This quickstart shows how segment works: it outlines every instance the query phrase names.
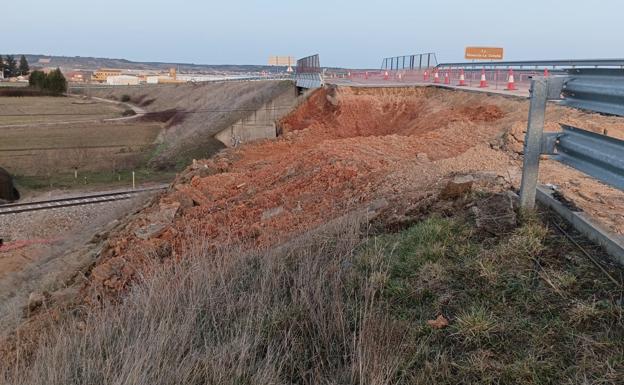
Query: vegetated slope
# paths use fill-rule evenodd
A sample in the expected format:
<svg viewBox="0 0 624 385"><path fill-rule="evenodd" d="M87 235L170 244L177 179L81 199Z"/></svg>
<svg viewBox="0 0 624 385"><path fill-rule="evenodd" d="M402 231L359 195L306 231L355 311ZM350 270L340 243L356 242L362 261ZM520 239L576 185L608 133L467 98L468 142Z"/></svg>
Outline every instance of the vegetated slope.
<svg viewBox="0 0 624 385"><path fill-rule="evenodd" d="M289 81L255 81L253 82L218 82L172 85L159 85L143 87L114 87L107 89L82 90L94 96L120 100L124 95L128 95L131 102L145 109L150 113L143 119L167 122L167 126L161 135L159 148L150 161L151 165L158 168L169 168L188 165L192 159L208 158L225 146L213 137L218 132L230 126L240 119L250 115L262 106L282 94L288 92L295 92L293 83ZM285 114L289 112L292 106L273 106Z"/></svg>
<svg viewBox="0 0 624 385"><path fill-rule="evenodd" d="M496 195L502 213L477 201L462 201L465 191L440 191L456 174L470 174L474 184L495 193L517 186L520 164L517 139L526 125L527 102L483 95L421 88L387 89L320 89L282 122L283 137L226 150L212 159L196 162L181 174L168 193L106 235L97 263L87 272L78 303L89 308L123 299L137 280L145 283L135 288L121 310L113 307L84 323L69 323L68 339L53 337L36 363L47 363L51 352L79 351L78 356L66 357L53 365L77 365L69 372L109 379L136 369L147 379L178 373L182 381L316 383L338 378L348 381L423 383L442 378L449 383L465 377L474 383L544 383L546 379L598 378L617 383L620 365L584 366L565 372L570 356L616 361L622 327L611 284L576 254L573 260L579 271L569 271L562 259L573 254L559 244L561 239L537 226L515 228L517 222L508 197ZM468 209L477 218L437 222L391 240L378 257L354 250L362 236L354 230L322 236L328 243L306 242L309 248L301 252L278 246L278 258L247 257L246 250L271 248L349 213L358 213L365 232L404 229L434 211L448 217ZM121 344L131 356L139 347L132 336L150 334L150 362L168 363L168 352L186 359L175 370L154 371L129 357L90 351L91 344L118 352ZM30 323L19 332L22 345L36 344L49 315L44 309L77 305L47 299L29 309ZM549 117L574 119L583 124L603 119L557 107ZM568 344L579 346L587 337L609 347L601 351L598 345L557 358ZM150 277L173 260L192 265L155 281ZM568 330L552 337L547 347L540 343L538 330L554 332ZM452 322L449 330L440 321L429 326L424 322L441 315ZM469 229L491 220L494 224L473 235ZM541 305L557 316L540 319ZM79 338L90 339L79 349L71 349ZM450 207L435 208L444 199L452 201ZM85 368L82 360L106 366ZM344 245L350 235L356 238L356 245ZM608 317L593 324L592 314ZM145 331L146 324L163 326ZM20 345L14 337L7 346ZM523 349L507 352L522 343ZM109 338L123 334L127 339ZM590 288L595 279L600 287Z"/></svg>
<svg viewBox="0 0 624 385"><path fill-rule="evenodd" d="M393 204L376 216L371 212L346 217L276 248L248 253L234 249L220 254L200 245L184 254L181 262L156 270L127 293L122 303L64 320L42 339L30 365L16 365L4 373L13 384L46 385L106 383L149 384L318 384L322 383L411 384L506 384L585 383L618 384L624 382L624 364L620 356L624 345L621 290L553 228L532 217L517 219L508 195L481 191L448 201L431 200L417 211ZM415 224L392 234L386 231L397 224L392 218L397 214L409 215ZM371 235L368 222L372 217L379 235Z"/></svg>

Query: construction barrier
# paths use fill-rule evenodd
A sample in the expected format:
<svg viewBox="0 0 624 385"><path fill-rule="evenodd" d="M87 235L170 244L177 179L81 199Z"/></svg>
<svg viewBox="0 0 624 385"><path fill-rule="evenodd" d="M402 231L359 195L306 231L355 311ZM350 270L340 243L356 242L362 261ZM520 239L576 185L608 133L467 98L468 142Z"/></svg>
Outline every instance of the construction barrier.
<svg viewBox="0 0 624 385"><path fill-rule="evenodd" d="M501 91L520 92L528 92L532 78L536 76L550 76L548 70L512 70L500 68L493 69L485 67L470 69L454 68L446 68L442 70L435 68L429 68L421 70L388 70L368 71L344 70L344 72L331 72L325 76L329 79L345 79L357 84L441 84L477 88L484 88Z"/></svg>

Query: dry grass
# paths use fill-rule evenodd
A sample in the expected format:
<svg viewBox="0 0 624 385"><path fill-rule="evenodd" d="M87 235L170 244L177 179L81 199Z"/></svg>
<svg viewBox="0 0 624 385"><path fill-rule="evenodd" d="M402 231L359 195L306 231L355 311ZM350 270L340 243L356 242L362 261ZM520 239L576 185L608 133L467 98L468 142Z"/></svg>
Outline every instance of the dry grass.
<svg viewBox="0 0 624 385"><path fill-rule="evenodd" d="M136 122L120 123L76 123L45 126L36 126L5 128L0 128L0 163L14 174L23 175L43 175L65 173L70 175L75 167L82 171L107 171L120 170L136 167L146 160L155 147L155 141L162 128L161 124Z"/></svg>
<svg viewBox="0 0 624 385"><path fill-rule="evenodd" d="M507 236L485 238L473 232L471 220L460 216L453 218L433 217L399 233L367 237L360 234L361 223L345 223L305 236L273 250L249 254L238 252L209 253L198 243L181 262L167 266L134 286L120 305L112 305L65 322L45 338L30 367L11 366L6 381L16 384L453 384L618 384L624 382L624 328L620 291L564 240L533 218ZM445 329L434 329L425 322L442 314L451 322Z"/></svg>
<svg viewBox="0 0 624 385"><path fill-rule="evenodd" d="M102 119L120 117L123 109L113 104L73 98L61 97L0 97L0 127L8 125L34 124L43 123L66 122Z"/></svg>

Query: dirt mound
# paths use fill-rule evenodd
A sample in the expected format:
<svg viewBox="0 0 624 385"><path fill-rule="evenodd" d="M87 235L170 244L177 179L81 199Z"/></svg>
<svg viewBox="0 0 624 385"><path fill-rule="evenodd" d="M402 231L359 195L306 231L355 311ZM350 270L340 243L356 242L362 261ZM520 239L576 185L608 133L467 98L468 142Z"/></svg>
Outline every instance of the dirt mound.
<svg viewBox="0 0 624 385"><path fill-rule="evenodd" d="M209 160L197 162L178 178L172 192L162 197L158 204L140 214L124 233L112 238L101 262L92 275L89 291L91 299L96 301L104 294L113 296L123 288L149 256L160 258L176 257L193 247L194 240L201 239L203 247L215 250L225 245L240 244L266 247L321 224L329 218L337 216L399 191L414 189L420 191L435 191L437 182L453 172L453 167L440 168L436 161L454 158L477 146L485 146L505 129L499 124L511 108L490 103L474 103L475 99L451 93L451 101L441 99L437 90L415 88L403 89L330 89L318 90L293 113L280 122L284 136L277 140L260 142L229 150ZM510 160L494 161L482 153L479 160L463 159L460 163L464 171L505 168ZM397 173L416 160L418 165L417 181L411 181L409 186L396 179ZM488 161L493 164L489 168L482 164Z"/></svg>
<svg viewBox="0 0 624 385"><path fill-rule="evenodd" d="M521 158L514 152L500 151L512 142L510 132L526 123L528 102L478 94L425 88L326 88L316 91L295 111L280 121L283 135L279 140L258 142L227 151L209 160L197 162L180 176L171 193L163 196L158 204L140 214L137 220L127 226L125 232L111 238L100 264L105 265L92 278L89 288L91 298L99 299L102 294L116 296L151 255L159 259L183 255L201 238L202 247L214 250L234 244L265 247L317 226L331 218L381 199L410 192L418 195L439 191L441 182L457 174L472 174L476 180L509 188L519 184ZM583 119L584 114L562 108L555 108L550 113L550 120ZM560 165L555 175L546 164L544 174L564 180L572 175Z"/></svg>
<svg viewBox="0 0 624 385"><path fill-rule="evenodd" d="M493 122L502 118L505 113L495 104L473 104L469 98L462 102L441 104L439 100L432 97L440 91L424 88L395 88L370 90L362 89L345 89L327 88L315 93L306 104L280 122L283 132L293 131L310 128L322 133L324 139L354 137L396 135L409 136L420 134L453 124L466 126L478 122Z"/></svg>

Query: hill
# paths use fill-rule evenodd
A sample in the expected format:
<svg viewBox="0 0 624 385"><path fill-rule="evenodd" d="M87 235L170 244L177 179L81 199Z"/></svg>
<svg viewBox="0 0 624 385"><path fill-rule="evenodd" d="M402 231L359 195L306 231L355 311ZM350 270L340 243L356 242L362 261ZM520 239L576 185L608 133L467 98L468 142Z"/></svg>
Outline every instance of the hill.
<svg viewBox="0 0 624 385"><path fill-rule="evenodd" d="M59 67L63 69L82 70L95 70L101 68L115 68L135 70L167 70L172 67L176 68L181 72L205 73L207 74L227 72L252 72L269 71L273 72L282 71L286 68L261 65L236 65L232 64L214 65L186 63L150 62L137 62L124 59L87 57L76 56L72 57L66 56L49 56L37 54L23 54L32 66ZM18 57L22 54L15 54L14 56ZM40 63L42 59L46 61ZM50 59L48 63L46 59Z"/></svg>

